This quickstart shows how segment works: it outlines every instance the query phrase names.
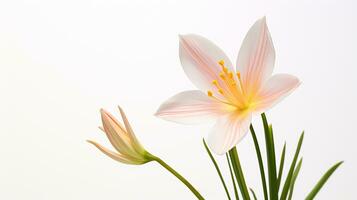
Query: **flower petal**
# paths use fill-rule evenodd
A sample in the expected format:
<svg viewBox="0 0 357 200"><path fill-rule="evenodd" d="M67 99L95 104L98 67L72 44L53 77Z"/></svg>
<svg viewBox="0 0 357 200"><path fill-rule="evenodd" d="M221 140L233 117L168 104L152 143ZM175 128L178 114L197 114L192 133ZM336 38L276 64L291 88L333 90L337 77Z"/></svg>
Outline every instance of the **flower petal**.
<svg viewBox="0 0 357 200"><path fill-rule="evenodd" d="M265 84L264 86L258 94L258 99L259 99L256 105L255 112L259 112L260 113L265 111L270 108L281 100L285 97L289 95L292 91L300 85L300 83L299 79L294 76L287 74L277 74L273 76L272 76Z"/></svg>
<svg viewBox="0 0 357 200"><path fill-rule="evenodd" d="M197 123L215 118L230 110L235 109L231 106L227 105L208 97L207 95L202 92L198 90L194 90L190 91L185 91L178 94L170 98L161 105L155 115L166 120L177 122L185 124L192 124Z"/></svg>
<svg viewBox="0 0 357 200"><path fill-rule="evenodd" d="M256 22L250 29L247 34L242 44L237 60L237 69L241 74L243 87L247 93L253 93L258 91L264 81L268 79L271 75L274 67L275 57L275 52L271 37L268 28L266 24L266 18L264 17Z"/></svg>
<svg viewBox="0 0 357 200"><path fill-rule="evenodd" d="M132 128L124 112L120 106L118 106L123 121L126 129L127 131L127 135L129 136L131 144L138 153L142 153L146 151L145 150L142 145L141 145L136 137Z"/></svg>
<svg viewBox="0 0 357 200"><path fill-rule="evenodd" d="M232 63L223 51L213 43L207 39L198 35L190 34L188 35L180 35L180 48L179 50L181 63L186 74L193 83L201 90L205 92L212 88L212 81L216 80L220 81L219 76L221 70L221 66L217 63L223 59L228 70L233 71Z"/></svg>
<svg viewBox="0 0 357 200"><path fill-rule="evenodd" d="M217 154L221 155L227 152L236 145L245 136L248 131L252 116L250 115L252 114L237 115L237 113L232 113L222 117L218 119L210 134L208 136L207 142L211 149Z"/></svg>
<svg viewBox="0 0 357 200"><path fill-rule="evenodd" d="M101 145L96 142L90 140L86 141L92 144L96 147L103 153L107 155L109 157L117 161L122 163L129 164L137 165L145 163L145 161L143 160L139 160L135 158L129 158L123 155L112 151Z"/></svg>
<svg viewBox="0 0 357 200"><path fill-rule="evenodd" d="M129 137L125 130L122 126L120 122L119 122L109 113L103 109L101 109L101 115L104 131L106 134L113 147L119 152L123 154L130 155L136 155L135 151L131 146L131 142Z"/></svg>

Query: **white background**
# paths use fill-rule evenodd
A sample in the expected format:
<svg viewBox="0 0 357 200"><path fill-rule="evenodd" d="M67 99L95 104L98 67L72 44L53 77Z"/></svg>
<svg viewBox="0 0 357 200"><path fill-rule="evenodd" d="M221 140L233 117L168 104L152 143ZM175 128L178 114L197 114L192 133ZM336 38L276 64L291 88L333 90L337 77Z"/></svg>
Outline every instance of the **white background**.
<svg viewBox="0 0 357 200"><path fill-rule="evenodd" d="M0 199L72 200L85 199L168 199L172 200L195 199L181 183L155 163L138 166L123 165L112 160L84 141L88 139L94 139L109 146L105 137L97 128L100 124L99 108L103 107L117 115L116 105L120 104L126 112L140 140L148 150L164 159L190 180L209 199L225 199L225 194L213 167L204 150L201 141L212 125L185 126L164 121L152 115L164 100L178 92L194 88L183 72L178 59L178 34L194 33L203 35L222 47L234 62L243 38L254 21L265 15L274 41L277 57L275 72L283 72L296 75L303 83L295 92L267 113L268 118L275 128L276 151L280 153L283 142L287 140L289 164L299 135L302 130L306 131L302 152L304 157L303 166L295 188L295 199L303 199L325 170L337 161L346 161L331 178L315 199L355 199L357 173L356 138L357 38L357 5L352 1L310 1L306 0L290 1L267 1L147 0L45 1L1 1L0 6ZM247 181L262 197L260 178L252 140L249 134L238 146ZM256 116L253 122L263 147L260 118ZM225 157L218 158L229 183Z"/></svg>

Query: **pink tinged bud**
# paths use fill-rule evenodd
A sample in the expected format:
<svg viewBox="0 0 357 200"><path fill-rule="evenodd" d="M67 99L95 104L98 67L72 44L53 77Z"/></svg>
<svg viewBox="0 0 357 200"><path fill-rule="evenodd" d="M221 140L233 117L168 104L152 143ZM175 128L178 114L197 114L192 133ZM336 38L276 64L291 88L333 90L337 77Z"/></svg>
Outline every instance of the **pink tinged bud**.
<svg viewBox="0 0 357 200"><path fill-rule="evenodd" d="M92 144L105 154L111 158L122 163L129 164L138 165L146 163L152 161L151 154L147 152L139 142L134 133L123 110L119 107L120 112L124 123L124 126L118 121L109 113L103 109L100 110L103 126L99 128L105 133L111 144L114 147L115 151L110 150L94 141L88 140L88 142Z"/></svg>

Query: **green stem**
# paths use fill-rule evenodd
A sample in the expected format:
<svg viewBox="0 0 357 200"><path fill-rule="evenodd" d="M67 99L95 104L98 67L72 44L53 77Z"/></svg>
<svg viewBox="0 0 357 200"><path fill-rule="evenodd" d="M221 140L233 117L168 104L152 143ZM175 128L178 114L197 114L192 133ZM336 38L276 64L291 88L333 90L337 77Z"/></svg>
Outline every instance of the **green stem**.
<svg viewBox="0 0 357 200"><path fill-rule="evenodd" d="M234 175L232 169L231 164L228 153L226 153L226 157L228 164L229 168L232 181L232 182L234 189L236 200L239 200L239 197L238 192L234 178Z"/></svg>
<svg viewBox="0 0 357 200"><path fill-rule="evenodd" d="M250 126L250 130L254 143L256 152L259 165L260 172L262 184L263 187L264 197L265 200L268 200L268 197L267 188L265 175L264 166L261 154L261 152L255 131L252 124Z"/></svg>
<svg viewBox="0 0 357 200"><path fill-rule="evenodd" d="M220 178L222 184L225 190L228 200L231 200L231 198L229 194L229 192L223 177L219 167L211 152L204 139L203 138L203 143L206 150L212 162L213 163L216 170Z"/></svg>
<svg viewBox="0 0 357 200"><path fill-rule="evenodd" d="M204 200L203 196L190 184L186 179L175 170L162 160L159 158L155 156L150 156L151 158L157 162L171 173L190 189L193 194L200 200Z"/></svg>
<svg viewBox="0 0 357 200"><path fill-rule="evenodd" d="M243 171L241 167L237 151L236 146L229 151L229 152L234 172L240 189L244 200L250 200L250 198L246 183L244 177Z"/></svg>
<svg viewBox="0 0 357 200"><path fill-rule="evenodd" d="M273 133L271 124L269 127L265 113L262 113L261 115L263 123L265 135L266 149L267 159L268 169L269 189L270 200L278 200L277 181L276 164L275 151Z"/></svg>

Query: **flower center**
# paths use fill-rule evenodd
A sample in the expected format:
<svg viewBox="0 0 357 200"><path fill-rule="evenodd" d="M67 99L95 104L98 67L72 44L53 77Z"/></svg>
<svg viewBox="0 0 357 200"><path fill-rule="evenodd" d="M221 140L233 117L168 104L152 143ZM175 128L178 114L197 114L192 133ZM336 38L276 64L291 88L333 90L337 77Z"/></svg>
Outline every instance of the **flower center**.
<svg viewBox="0 0 357 200"><path fill-rule="evenodd" d="M225 64L224 60L220 60L218 63L221 67L221 71L219 75L219 79L211 81L213 86L214 86L214 90L208 90L207 93L208 96L217 100L223 103L236 107L238 112L243 112L251 108L251 100L247 98L244 92L243 86L242 84L241 75L239 71L235 73L231 71L229 71ZM215 93L219 93L216 96Z"/></svg>

